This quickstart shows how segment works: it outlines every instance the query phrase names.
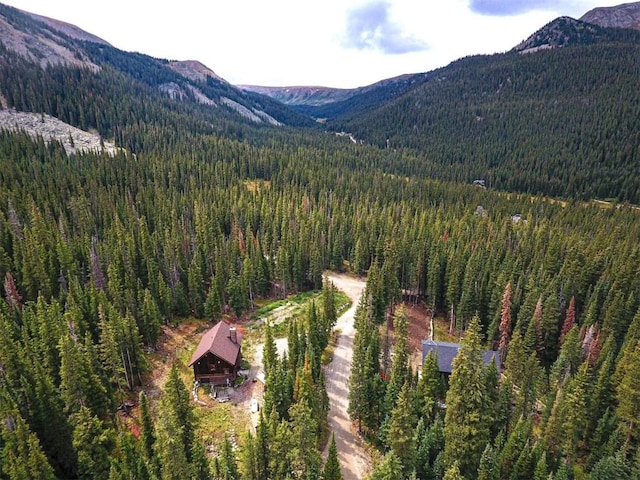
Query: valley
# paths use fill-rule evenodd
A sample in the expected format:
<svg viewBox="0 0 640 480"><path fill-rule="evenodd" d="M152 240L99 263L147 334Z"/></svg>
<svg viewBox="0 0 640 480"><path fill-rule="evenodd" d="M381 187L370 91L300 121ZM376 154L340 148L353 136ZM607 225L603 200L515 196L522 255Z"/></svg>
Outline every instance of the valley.
<svg viewBox="0 0 640 480"><path fill-rule="evenodd" d="M505 53L467 56L430 72L403 75L358 88L235 86L198 61L169 60L121 50L76 26L0 5L0 309L0 479L280 480L535 479L572 480L632 479L640 476L640 385L640 174L639 33L634 4L590 12L581 19L556 18Z"/></svg>

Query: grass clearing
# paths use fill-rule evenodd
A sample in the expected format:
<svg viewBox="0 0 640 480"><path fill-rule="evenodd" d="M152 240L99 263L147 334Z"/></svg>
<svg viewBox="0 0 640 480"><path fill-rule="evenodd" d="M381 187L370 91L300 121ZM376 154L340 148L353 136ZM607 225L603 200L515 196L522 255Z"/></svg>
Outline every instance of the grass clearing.
<svg viewBox="0 0 640 480"><path fill-rule="evenodd" d="M455 331L453 335L449 333L449 323L446 318L442 317L436 317L434 320L434 324L435 332L433 338L434 340L454 343L458 343L460 340L460 338Z"/></svg>

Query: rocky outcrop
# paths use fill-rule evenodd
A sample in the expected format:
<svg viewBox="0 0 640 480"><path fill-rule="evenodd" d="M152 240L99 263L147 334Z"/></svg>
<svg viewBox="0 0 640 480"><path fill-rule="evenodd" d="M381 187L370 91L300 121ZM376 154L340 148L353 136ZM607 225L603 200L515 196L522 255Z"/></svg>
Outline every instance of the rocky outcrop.
<svg viewBox="0 0 640 480"><path fill-rule="evenodd" d="M640 30L640 2L634 2L611 7L602 7L596 8L586 13L580 20L586 22L604 27L625 28Z"/></svg>
<svg viewBox="0 0 640 480"><path fill-rule="evenodd" d="M31 61L39 63L41 67L62 64L87 67L95 71L100 68L90 61L87 55L81 50L75 47L68 41L68 37L80 38L92 41L100 40L103 44L107 43L88 33L81 34L82 30L72 25L2 5L0 9L0 37L5 47L10 50ZM30 20L24 21L24 15Z"/></svg>
<svg viewBox="0 0 640 480"><path fill-rule="evenodd" d="M222 82L227 82L224 79L200 62L195 60L188 60L184 61L172 61L168 63L169 68L192 81L198 81L205 82L208 77L210 77Z"/></svg>
<svg viewBox="0 0 640 480"><path fill-rule="evenodd" d="M115 155L117 148L113 143L102 139L99 134L87 132L72 126L50 115L16 111L12 109L0 109L0 130L17 130L26 132L29 136L36 138L40 137L46 141L55 140L61 143L68 154L74 154L80 151L106 152L111 155Z"/></svg>

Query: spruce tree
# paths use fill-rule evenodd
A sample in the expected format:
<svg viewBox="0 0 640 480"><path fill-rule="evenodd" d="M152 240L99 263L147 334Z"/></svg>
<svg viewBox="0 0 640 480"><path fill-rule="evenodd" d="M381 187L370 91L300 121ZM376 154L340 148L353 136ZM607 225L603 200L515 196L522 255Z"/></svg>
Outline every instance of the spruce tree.
<svg viewBox="0 0 640 480"><path fill-rule="evenodd" d="M405 478L402 473L402 466L399 459L397 457L392 451L386 454L381 463L376 466L369 480L402 480Z"/></svg>
<svg viewBox="0 0 640 480"><path fill-rule="evenodd" d="M408 381L405 381L394 407L391 412L391 417L387 439L390 451L393 452L400 462L405 476L410 472L413 467L415 452L415 446L413 442L413 426L415 423L415 419L413 415L412 400L413 393Z"/></svg>
<svg viewBox="0 0 640 480"><path fill-rule="evenodd" d="M484 449L489 439L489 427L486 416L486 395L484 382L479 321L476 316L472 321L462 340L458 354L454 360L449 389L446 397L445 432L445 465L452 467L454 463L458 462L462 474L469 477L477 472L477 468Z"/></svg>
<svg viewBox="0 0 640 480"><path fill-rule="evenodd" d="M28 425L16 411L5 417L0 431L1 437L0 470L7 479L26 480L37 479L48 480L55 480L54 472L46 456L42 450L37 436L29 430Z"/></svg>
<svg viewBox="0 0 640 480"><path fill-rule="evenodd" d="M511 281L506 285L502 300L501 313L501 318L499 327L500 341L499 339L498 351L503 363L505 360L511 332Z"/></svg>
<svg viewBox="0 0 640 480"><path fill-rule="evenodd" d="M177 447L183 451L187 462L191 461L195 435L196 419L191 405L189 392L181 379L176 365L172 364L168 377L163 389L163 396L161 402L161 414L167 416L170 427L165 430L168 432L174 431L179 433L177 437ZM165 464L162 468L166 468Z"/></svg>
<svg viewBox="0 0 640 480"><path fill-rule="evenodd" d="M140 436L140 440L142 444L142 451L147 461L152 464L154 460L154 451L153 449L156 437L155 430L148 403L147 397L143 390L139 395L140 415L141 431Z"/></svg>
<svg viewBox="0 0 640 480"><path fill-rule="evenodd" d="M80 479L107 478L110 468L110 454L115 445L112 431L104 426L103 422L95 416L92 413L88 408L82 407L78 412L73 415L72 421L74 425L73 438L73 445L77 453L78 463L78 475Z"/></svg>
<svg viewBox="0 0 640 480"><path fill-rule="evenodd" d="M335 438L335 434L332 434L332 436L327 458L321 476L322 480L343 480L343 477L340 468L336 443Z"/></svg>
<svg viewBox="0 0 640 480"><path fill-rule="evenodd" d="M640 436L636 429L637 425L640 421L640 382L637 381L640 376L640 340L632 351L630 348L620 362L624 366L622 372L620 382L617 386L616 396L618 400L617 414L620 421L624 423L628 440L639 438Z"/></svg>
<svg viewBox="0 0 640 480"><path fill-rule="evenodd" d="M395 341L390 376L386 391L384 405L386 414L389 415L405 383L409 378L410 372L408 362L409 358L408 339L408 320L404 306L401 306L396 312L394 320L394 327Z"/></svg>
<svg viewBox="0 0 640 480"><path fill-rule="evenodd" d="M424 360L421 376L418 382L417 391L419 410L419 414L429 423L433 421L438 410L438 402L442 399L444 389L442 384L441 375L438 368L437 351L432 349Z"/></svg>

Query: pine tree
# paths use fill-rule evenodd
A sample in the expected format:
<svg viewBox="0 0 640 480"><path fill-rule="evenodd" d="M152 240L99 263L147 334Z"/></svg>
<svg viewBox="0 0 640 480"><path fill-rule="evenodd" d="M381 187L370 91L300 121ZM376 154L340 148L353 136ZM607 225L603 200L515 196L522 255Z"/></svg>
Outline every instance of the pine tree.
<svg viewBox="0 0 640 480"><path fill-rule="evenodd" d="M607 480L611 479L622 480L630 480L637 477L628 463L621 454L614 456L608 456L603 458L596 464L591 472L590 477L591 480Z"/></svg>
<svg viewBox="0 0 640 480"><path fill-rule="evenodd" d="M154 444L154 452L160 466L161 471L160 480L182 480L191 476L191 471L184 446L181 427L175 420L175 416L171 414L167 407L161 402L160 409L160 413L156 427L156 441Z"/></svg>
<svg viewBox="0 0 640 480"><path fill-rule="evenodd" d="M360 433L365 427L374 431L378 429L382 420L382 404L381 399L384 386L380 373L379 359L380 355L380 341L377 327L373 321L373 310L363 296L356 312L354 323L357 329L355 333L351 372L349 379L349 390L348 397L349 401L348 412L351 418L358 426Z"/></svg>
<svg viewBox="0 0 640 480"><path fill-rule="evenodd" d="M243 446L240 452L240 462L239 467L243 480L257 480L259 476L257 461L256 444L256 440L253 436L250 431L247 431L244 436Z"/></svg>
<svg viewBox="0 0 640 480"><path fill-rule="evenodd" d="M452 466L447 469L444 475L443 480L464 480L465 477L462 475L458 466L457 462L455 462Z"/></svg>
<svg viewBox="0 0 640 480"><path fill-rule="evenodd" d="M337 321L337 312L335 294L336 296L336 288L333 283L326 279L323 284L322 295L322 303L323 319L322 323L323 327L323 340L322 349L326 348L331 332Z"/></svg>
<svg viewBox="0 0 640 480"><path fill-rule="evenodd" d="M109 480L116 479L120 479L127 480L129 479L152 480L152 475L149 469L149 465L139 450L139 445L133 435L127 431L121 431L118 436L117 449L119 453L118 457L111 456L111 463L109 475Z"/></svg>
<svg viewBox="0 0 640 480"><path fill-rule="evenodd" d="M269 468L270 462L270 442L268 425L264 417L264 408L260 412L260 416L258 424L256 428L255 454L256 468L256 480L266 480L271 477Z"/></svg>
<svg viewBox="0 0 640 480"><path fill-rule="evenodd" d="M499 470L495 450L488 442L481 457L478 469L478 480L499 480Z"/></svg>
<svg viewBox="0 0 640 480"><path fill-rule="evenodd" d="M387 415L390 414L392 409L395 404L403 385L409 378L410 372L408 362L409 357L408 340L408 321L404 306L401 306L396 312L394 320L395 346L394 344L393 357L390 376L385 397L385 411Z"/></svg>
<svg viewBox="0 0 640 480"><path fill-rule="evenodd" d="M511 281L506 286L505 291L502 298L501 317L499 328L500 339L499 341L498 350L502 362L505 361L511 330Z"/></svg>
<svg viewBox="0 0 640 480"><path fill-rule="evenodd" d="M214 321L217 321L222 310L222 300L220 294L219 276L215 275L211 277L209 290L204 305L204 316Z"/></svg>
<svg viewBox="0 0 640 480"><path fill-rule="evenodd" d="M388 452L385 456L382 462L376 466L369 480L402 480L405 478L402 474L402 466L399 460L393 452Z"/></svg>
<svg viewBox="0 0 640 480"><path fill-rule="evenodd" d="M432 349L424 359L421 376L418 383L417 392L420 415L429 423L433 421L438 410L438 401L442 399L444 389L438 368L437 351Z"/></svg>
<svg viewBox="0 0 640 480"><path fill-rule="evenodd" d="M542 297L539 297L534 310L533 316L528 326L524 339L526 348L528 352L536 352L536 353L541 363L544 357L544 335L542 321L543 316L542 305Z"/></svg>
<svg viewBox="0 0 640 480"><path fill-rule="evenodd" d="M575 296L572 296L569 304L561 330L559 340L559 347L562 347L563 343L566 336L573 327L575 325L576 313Z"/></svg>
<svg viewBox="0 0 640 480"><path fill-rule="evenodd" d="M83 346L78 344L70 335L64 335L60 341L61 369L60 368L61 384L61 396L65 403L67 413L74 413L85 407L89 408L94 414L101 418L110 410L111 401L101 379L94 369L92 362Z"/></svg>
<svg viewBox="0 0 640 480"><path fill-rule="evenodd" d="M535 352L528 353L525 348L524 342L519 332L515 332L511 341L505 364L505 373L511 384L517 387L514 393L515 400L514 415L512 418L517 418L521 415L528 416L531 408L536 399L538 379L541 375L541 371L537 357Z"/></svg>
<svg viewBox="0 0 640 480"><path fill-rule="evenodd" d="M154 347L157 343L161 333L161 315L160 310L149 289L144 289L139 316L140 318L138 328L147 346Z"/></svg>
<svg viewBox="0 0 640 480"><path fill-rule="evenodd" d="M74 414L72 420L74 424L73 439L73 445L77 453L78 459L78 475L80 479L107 478L110 468L110 453L114 446L113 432L105 427L102 421L92 414L88 408L82 407L78 412Z"/></svg>
<svg viewBox="0 0 640 480"><path fill-rule="evenodd" d="M203 304L204 306L203 297L203 281L200 256L199 252L197 249L188 268L187 279L189 299L189 303L191 308L191 312L195 317L200 318L202 317L204 311Z"/></svg>
<svg viewBox="0 0 640 480"><path fill-rule="evenodd" d="M628 439L640 437L636 430L636 426L640 420L640 384L637 379L640 378L640 340L633 350L629 349L627 355L619 362L624 365L620 382L617 386L616 396L618 400L617 414L619 419L625 423Z"/></svg>
<svg viewBox="0 0 640 480"><path fill-rule="evenodd" d="M486 394L484 387L479 320L476 316L472 321L462 340L458 354L454 360L449 389L446 397L445 432L445 465L452 467L454 463L458 462L463 475L471 476L476 472L483 451L489 439L489 426L486 420Z"/></svg>
<svg viewBox="0 0 640 480"><path fill-rule="evenodd" d="M30 480L34 479L55 480L54 472L46 456L42 450L38 438L29 428L25 421L16 411L8 414L3 421L1 432L0 471L8 479L15 480Z"/></svg>
<svg viewBox="0 0 640 480"><path fill-rule="evenodd" d="M332 434L332 436L327 458L321 476L322 480L344 480L339 465L337 448L335 440L335 434Z"/></svg>
<svg viewBox="0 0 640 480"><path fill-rule="evenodd" d="M141 428L140 439L142 446L142 450L146 460L152 465L154 461L154 450L153 450L156 437L155 430L148 403L147 397L144 391L141 391L139 395L140 415L140 420Z"/></svg>
<svg viewBox="0 0 640 480"><path fill-rule="evenodd" d="M547 480L549 475L548 467L546 457L546 452L542 452L542 454L536 464L534 473L533 480Z"/></svg>
<svg viewBox="0 0 640 480"><path fill-rule="evenodd" d="M530 440L531 432L531 421L520 418L513 429L499 454L498 460L501 478L510 478L515 468L517 462L524 448Z"/></svg>
<svg viewBox="0 0 640 480"><path fill-rule="evenodd" d="M188 463L191 459L191 454L195 437L195 424L196 420L190 402L189 392L180 377L177 367L173 363L164 387L164 394L162 400L162 410L175 425L175 429L180 432L179 437L179 446L184 452Z"/></svg>
<svg viewBox="0 0 640 480"><path fill-rule="evenodd" d="M189 466L191 467L191 476L192 480L211 480L211 468L209 465L209 460L207 457L207 453L204 448L204 445L200 442L196 441L191 448L191 462Z"/></svg>
<svg viewBox="0 0 640 480"><path fill-rule="evenodd" d="M415 451L415 447L412 436L415 419L413 415L412 400L413 393L411 389L408 381L406 381L401 390L396 403L390 414L391 418L387 438L390 449L400 461L405 476L409 473L413 466Z"/></svg>

